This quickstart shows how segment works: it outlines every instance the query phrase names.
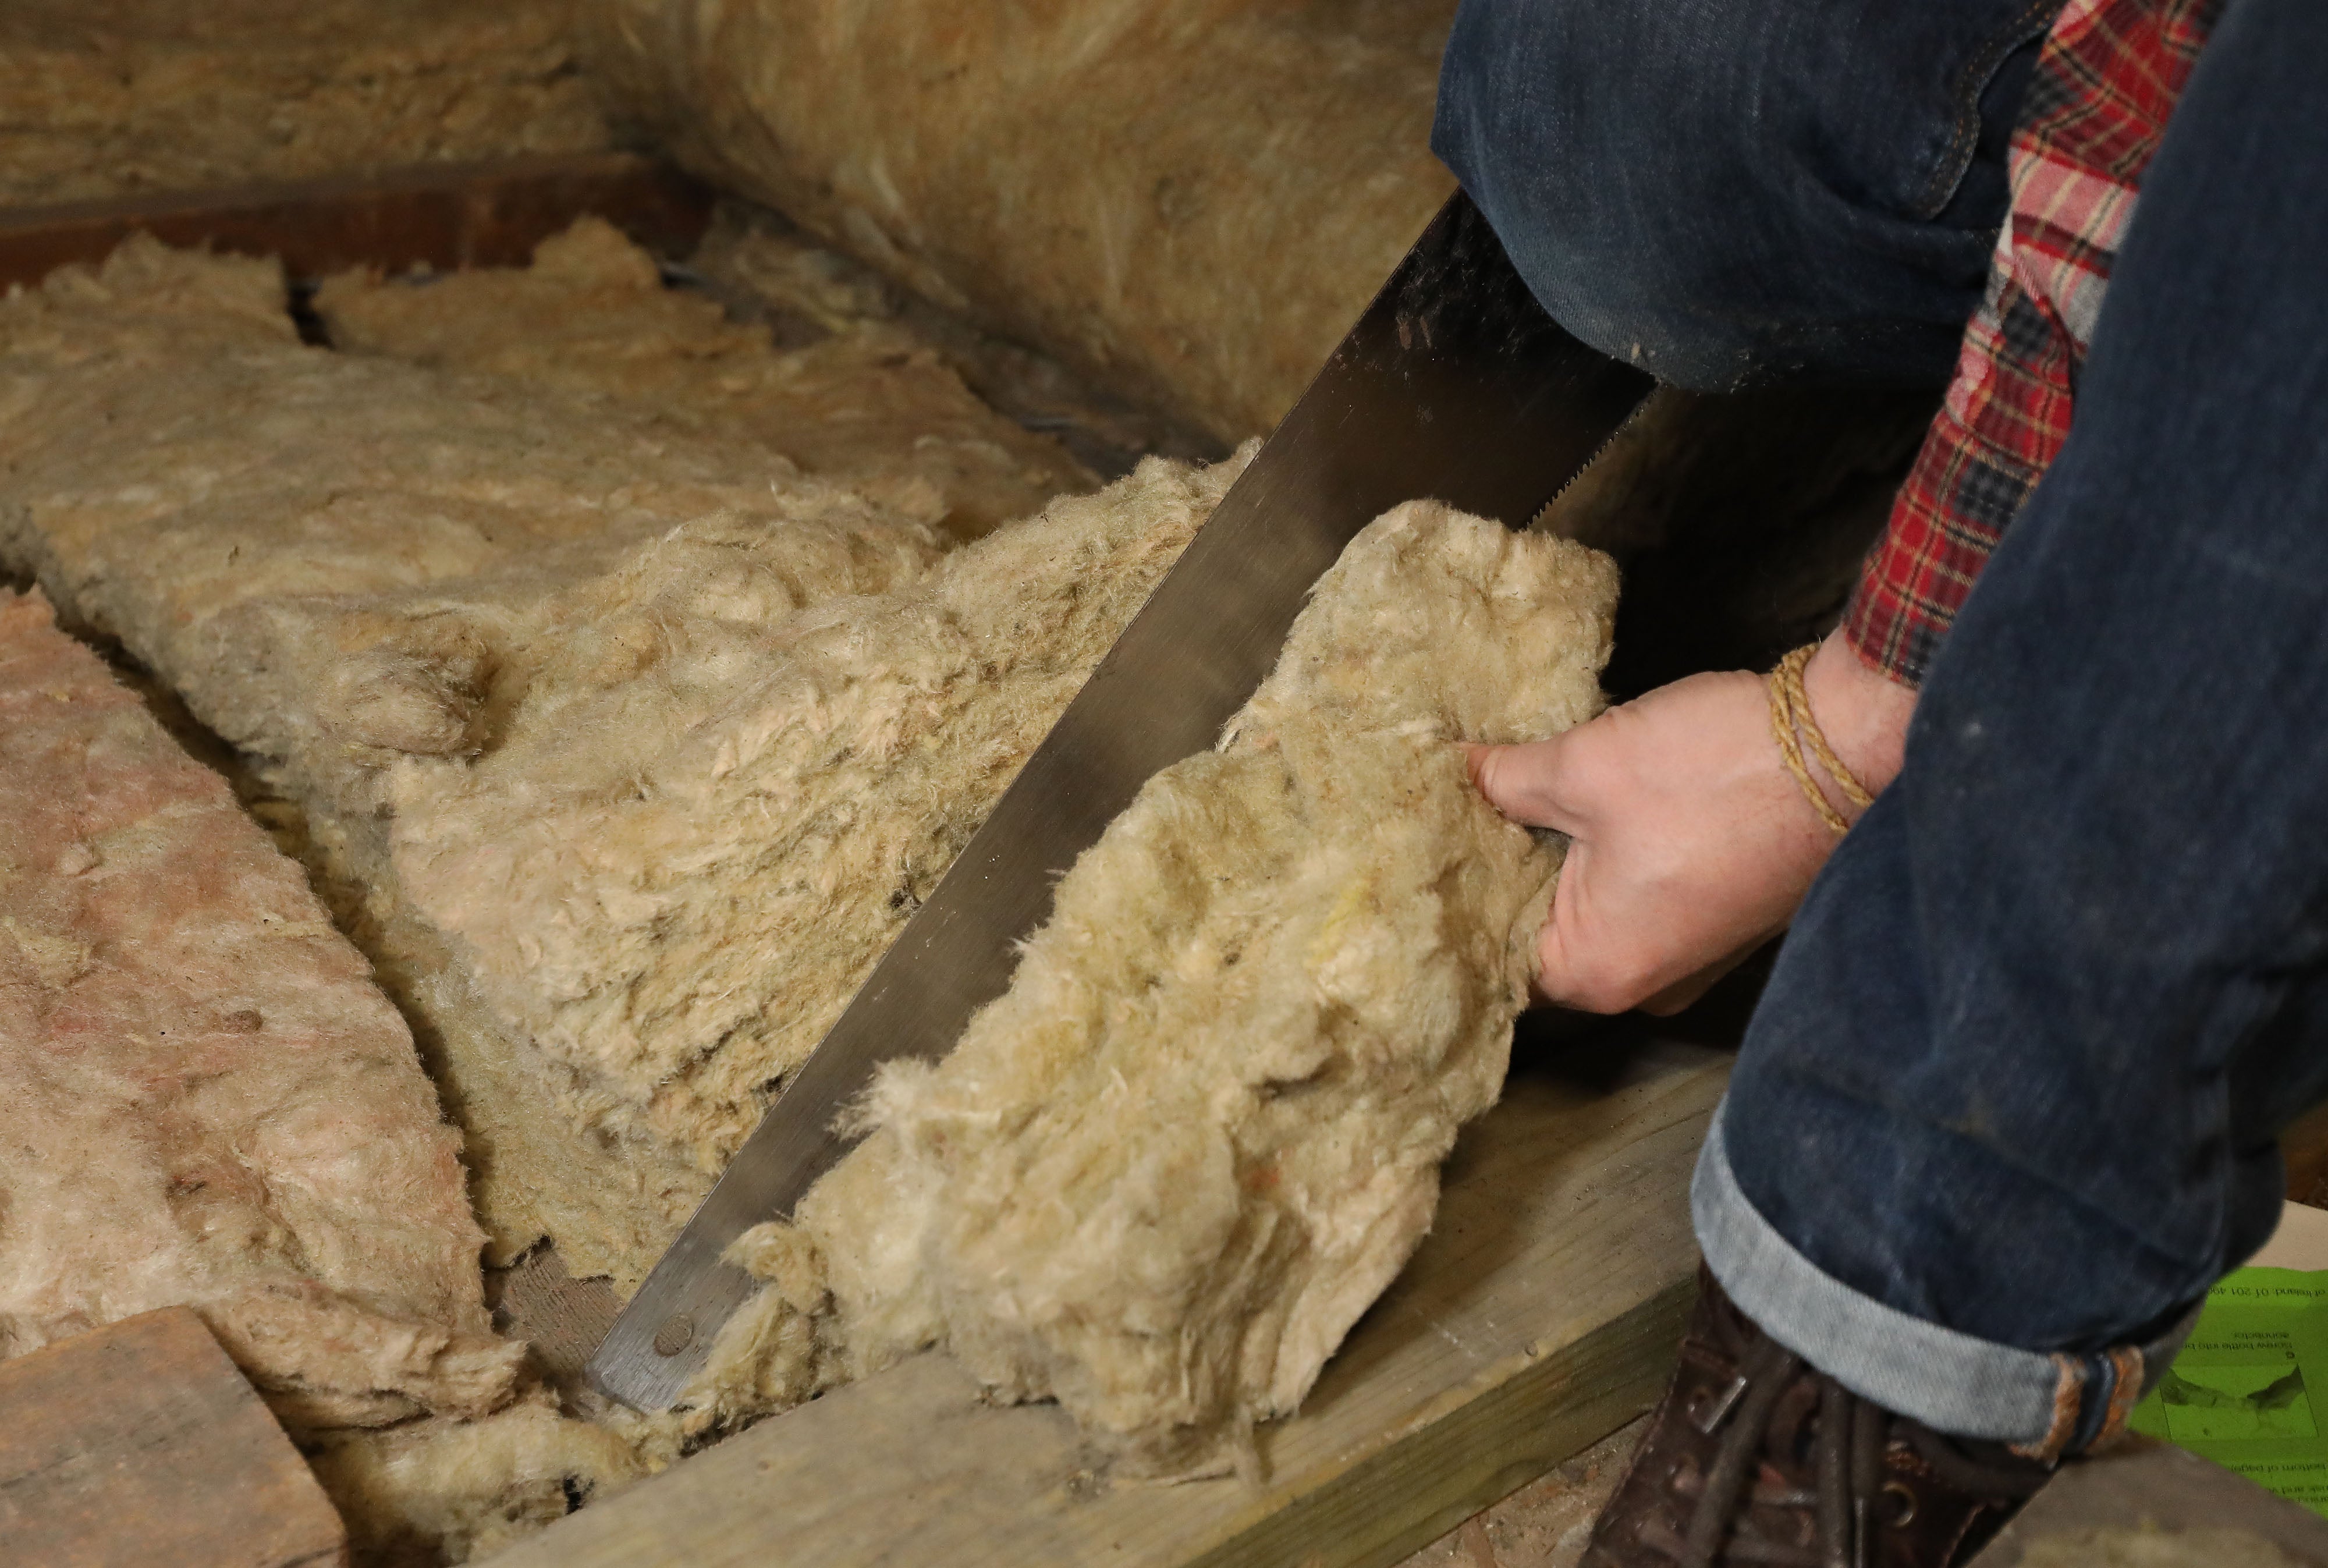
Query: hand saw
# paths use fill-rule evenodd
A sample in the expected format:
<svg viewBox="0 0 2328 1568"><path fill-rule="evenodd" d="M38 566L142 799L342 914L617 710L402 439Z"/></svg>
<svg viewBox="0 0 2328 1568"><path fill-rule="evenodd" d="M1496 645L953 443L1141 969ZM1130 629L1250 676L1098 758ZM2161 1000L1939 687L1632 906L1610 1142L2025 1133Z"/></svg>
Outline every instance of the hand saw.
<svg viewBox="0 0 2328 1568"><path fill-rule="evenodd" d="M848 1149L833 1123L886 1059L944 1055L976 1009L1007 989L1015 945L1047 917L1053 885L1157 771L1207 747L1272 666L1310 588L1366 523L1404 500L1427 497L1522 527L1607 443L1650 389L1650 377L1580 343L1544 315L1478 209L1460 192L1443 208L1097 668L940 883L775 1103L607 1334L588 1367L598 1388L640 1411L667 1408L704 1363L718 1330L757 1286L720 1255L746 1228L784 1214Z"/></svg>

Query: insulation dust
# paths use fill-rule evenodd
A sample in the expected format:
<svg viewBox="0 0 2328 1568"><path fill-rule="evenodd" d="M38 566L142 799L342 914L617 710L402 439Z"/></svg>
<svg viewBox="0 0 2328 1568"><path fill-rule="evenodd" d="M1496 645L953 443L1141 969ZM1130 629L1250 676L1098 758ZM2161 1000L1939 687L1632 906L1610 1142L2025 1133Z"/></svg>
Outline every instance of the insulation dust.
<svg viewBox="0 0 2328 1568"><path fill-rule="evenodd" d="M379 170L418 164L602 149L611 141L603 111L573 52L574 0L10 0L0 16L0 203L25 206Z"/></svg>
<svg viewBox="0 0 2328 1568"><path fill-rule="evenodd" d="M476 1262L483 1239L465 1198L457 1131L445 1123L406 1027L291 863L241 812L223 780L186 756L90 652L56 629L39 595L0 594L0 1357L168 1304L192 1305L293 1432L388 1425L421 1413L481 1416L511 1400L523 1347L490 1332Z"/></svg>
<svg viewBox="0 0 2328 1568"><path fill-rule="evenodd" d="M1060 357L1099 380L1234 441L1268 429L1281 417L1454 186L1427 146L1440 56L1456 7L1450 0L1256 5L1239 0L1065 0L1040 6L966 8L948 0L583 0L593 62L614 101L697 173L781 211L925 297Z"/></svg>
<svg viewBox="0 0 2328 1568"><path fill-rule="evenodd" d="M1374 522L1319 583L1272 673L1216 749L1159 773L1061 882L1052 919L1028 944L1009 991L977 1015L951 1056L886 1067L859 1113L871 1136L803 1200L795 1221L747 1232L730 1256L771 1283L726 1332L692 1400L709 1413L783 1404L940 1341L1003 1399L1056 1398L1132 1470L1183 1475L1220 1469L1246 1447L1252 1424L1293 1411L1348 1328L1396 1274L1431 1225L1441 1163L1460 1127L1497 1097L1559 853L1489 810L1469 783L1460 741L1506 742L1560 731L1598 711L1617 588L1614 564L1585 547L1413 502Z"/></svg>

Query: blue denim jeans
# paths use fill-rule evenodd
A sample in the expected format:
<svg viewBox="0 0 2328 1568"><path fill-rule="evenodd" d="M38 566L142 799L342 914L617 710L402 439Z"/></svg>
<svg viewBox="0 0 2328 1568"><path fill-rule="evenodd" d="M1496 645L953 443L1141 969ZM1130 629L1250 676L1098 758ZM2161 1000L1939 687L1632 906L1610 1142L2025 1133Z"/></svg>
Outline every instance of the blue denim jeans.
<svg viewBox="0 0 2328 1568"><path fill-rule="evenodd" d="M2268 1236L2280 1204L2279 1131L2328 1092L2328 10L2313 0L2230 0L2148 175L2098 324L2068 443L1984 572L1926 679L1900 777L1841 845L1800 909L1749 1031L1693 1192L1698 1235L1715 1277L1772 1336L1863 1395L1955 1433L2025 1442L2060 1436L2065 1394L2085 1427L2128 1363L2102 1351L2140 1346L2154 1377L2197 1297ZM1696 297L1666 323L1723 315ZM1860 299L1907 283L1845 287ZM1589 268L1569 287L1599 291Z"/></svg>
<svg viewBox="0 0 2328 1568"><path fill-rule="evenodd" d="M2037 48L2063 0L1465 0L1446 48L1432 146L1483 211L1548 313L1579 337L1674 384L1705 392L1776 382L1937 385L1948 379L1965 322L1978 301L2007 198L2004 154Z"/></svg>

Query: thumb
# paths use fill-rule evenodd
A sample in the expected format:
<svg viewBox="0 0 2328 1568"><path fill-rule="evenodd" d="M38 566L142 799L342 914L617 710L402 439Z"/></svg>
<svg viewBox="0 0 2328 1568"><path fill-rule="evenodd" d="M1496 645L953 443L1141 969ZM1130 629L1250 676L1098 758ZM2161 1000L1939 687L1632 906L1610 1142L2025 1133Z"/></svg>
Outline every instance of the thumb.
<svg viewBox="0 0 2328 1568"><path fill-rule="evenodd" d="M1572 831L1572 815L1561 807L1558 787L1564 760L1564 735L1512 746L1469 746L1467 761L1472 781L1487 802L1507 818L1526 826Z"/></svg>

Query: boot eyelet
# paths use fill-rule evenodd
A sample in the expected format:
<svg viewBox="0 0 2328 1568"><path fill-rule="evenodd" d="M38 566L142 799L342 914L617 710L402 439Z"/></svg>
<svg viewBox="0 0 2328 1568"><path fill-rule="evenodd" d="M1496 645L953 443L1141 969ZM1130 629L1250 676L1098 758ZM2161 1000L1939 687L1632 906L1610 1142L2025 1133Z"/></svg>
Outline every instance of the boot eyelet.
<svg viewBox="0 0 2328 1568"><path fill-rule="evenodd" d="M1915 1494L1908 1486L1899 1480L1888 1480L1879 1488L1887 1504L1885 1524L1891 1529L1903 1529L1914 1521L1918 1510Z"/></svg>

